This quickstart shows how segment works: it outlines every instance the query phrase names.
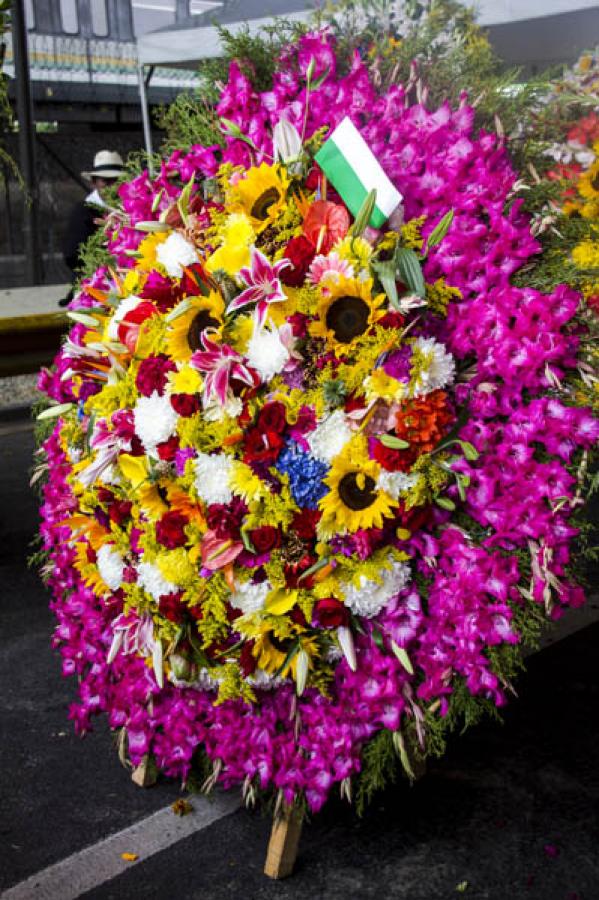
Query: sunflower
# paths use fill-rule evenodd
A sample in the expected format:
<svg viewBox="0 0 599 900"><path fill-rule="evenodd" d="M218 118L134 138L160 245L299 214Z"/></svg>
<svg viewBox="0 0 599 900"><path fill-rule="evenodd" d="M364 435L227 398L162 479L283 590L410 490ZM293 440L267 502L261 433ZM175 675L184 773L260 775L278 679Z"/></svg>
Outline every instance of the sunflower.
<svg viewBox="0 0 599 900"><path fill-rule="evenodd" d="M377 488L377 480L381 470L378 463L368 457L367 441L364 435L358 435L349 442L338 456L334 458L330 471L324 481L330 491L318 502L323 514L318 527L318 534L321 539L326 539L337 533L352 533L362 529L382 527L384 517L392 516L392 508L398 504L389 494Z"/></svg>
<svg viewBox="0 0 599 900"><path fill-rule="evenodd" d="M224 312L224 303L222 297L216 291L211 291L208 296L189 297L186 301L189 305L188 309L171 323L166 339L167 351L175 360L184 362L188 361L196 350L201 349L201 333L207 328L218 328L222 323Z"/></svg>
<svg viewBox="0 0 599 900"><path fill-rule="evenodd" d="M324 337L336 353L344 352L348 345L365 334L374 323L385 314L381 307L385 298L385 294L372 295L373 279L361 280L340 275L338 280L325 281L317 311L318 319L309 326L309 331L313 336Z"/></svg>
<svg viewBox="0 0 599 900"><path fill-rule="evenodd" d="M578 189L580 194L588 200L599 200L599 159L596 159L587 171L581 175L578 184Z"/></svg>
<svg viewBox="0 0 599 900"><path fill-rule="evenodd" d="M290 676L297 681L299 656L299 652L291 653L296 646L299 639L299 647L308 655L308 666L312 670L314 659L320 654L316 636L309 637L304 634L299 638L293 637L281 640L276 637L269 625L265 624L260 627L260 633L252 648L252 654L257 660L260 669L272 676L276 674L283 678Z"/></svg>
<svg viewBox="0 0 599 900"><path fill-rule="evenodd" d="M286 196L289 185L289 180L285 169L278 164L270 166L263 162L260 166L250 168L244 178L240 179L231 189L231 205L234 210L245 213L258 233L262 231L275 221L278 216L283 212L286 202Z"/></svg>

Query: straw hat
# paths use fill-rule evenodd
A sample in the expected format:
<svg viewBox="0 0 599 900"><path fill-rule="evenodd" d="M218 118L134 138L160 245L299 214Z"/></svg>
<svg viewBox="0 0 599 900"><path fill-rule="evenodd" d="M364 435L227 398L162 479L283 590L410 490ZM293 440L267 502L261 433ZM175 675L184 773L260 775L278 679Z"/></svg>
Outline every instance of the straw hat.
<svg viewBox="0 0 599 900"><path fill-rule="evenodd" d="M82 177L89 179L93 177L116 178L120 177L123 173L124 169L124 164L122 158L118 152L114 152L107 150L102 150L95 154L92 170L81 172Z"/></svg>

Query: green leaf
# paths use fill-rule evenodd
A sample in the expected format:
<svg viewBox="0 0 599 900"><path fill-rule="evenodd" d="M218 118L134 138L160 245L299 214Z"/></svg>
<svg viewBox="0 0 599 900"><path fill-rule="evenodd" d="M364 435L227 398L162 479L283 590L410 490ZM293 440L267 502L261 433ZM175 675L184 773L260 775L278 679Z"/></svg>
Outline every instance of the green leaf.
<svg viewBox="0 0 599 900"><path fill-rule="evenodd" d="M246 530L242 528L240 531L242 541L245 548L248 552L256 554L256 550L250 539L250 538Z"/></svg>
<svg viewBox="0 0 599 900"><path fill-rule="evenodd" d="M448 232L454 217L454 211L452 209L444 215L434 228L428 238L427 245L427 249L436 246L441 243L441 242Z"/></svg>
<svg viewBox="0 0 599 900"><path fill-rule="evenodd" d="M386 447L392 449L406 449L410 447L409 442L396 437L392 435L385 434L378 436L378 438L381 444Z"/></svg>
<svg viewBox="0 0 599 900"><path fill-rule="evenodd" d="M455 503L451 499L447 497L438 497L435 501L437 505L447 510L452 511L456 509Z"/></svg>
<svg viewBox="0 0 599 900"><path fill-rule="evenodd" d="M318 571L329 563L329 558L322 558L316 562L302 573L298 580L298 583L302 581L310 575L311 575Z"/></svg>
<svg viewBox="0 0 599 900"><path fill-rule="evenodd" d="M171 227L164 222L156 221L143 221L135 224L135 229L146 233L161 233L171 231Z"/></svg>
<svg viewBox="0 0 599 900"><path fill-rule="evenodd" d="M372 189L365 199L356 217L353 225L351 229L351 234L355 237L359 237L367 227L376 204L376 189Z"/></svg>
<svg viewBox="0 0 599 900"><path fill-rule="evenodd" d="M88 314L76 311L67 311L67 317L73 321L88 326L94 327L98 327L99 323L96 318Z"/></svg>
<svg viewBox="0 0 599 900"><path fill-rule="evenodd" d="M313 81L310 81L310 86L312 90L318 89L322 84L329 74L330 72L330 67L327 67L323 73L319 77Z"/></svg>
<svg viewBox="0 0 599 900"><path fill-rule="evenodd" d="M182 315L186 313L193 305L191 299L183 299L166 317L166 321L170 323L170 322L174 321Z"/></svg>
<svg viewBox="0 0 599 900"><path fill-rule="evenodd" d="M465 441L460 441L461 448L467 460L471 461L475 461L479 458L479 454L475 447L469 442Z"/></svg>
<svg viewBox="0 0 599 900"><path fill-rule="evenodd" d="M153 200L151 210L154 214L157 211L164 193L164 189L160 189L160 190L156 195Z"/></svg>
<svg viewBox="0 0 599 900"><path fill-rule="evenodd" d="M279 676L287 667L302 647L298 639L292 646L281 665L275 673L275 677Z"/></svg>
<svg viewBox="0 0 599 900"><path fill-rule="evenodd" d="M421 298L425 298L426 290L424 278L422 270L417 254L413 250L402 247L397 247L395 254L395 258L397 275L402 282L407 286L410 292Z"/></svg>
<svg viewBox="0 0 599 900"><path fill-rule="evenodd" d="M399 309L399 300L396 283L396 266L393 260L376 262L372 264L372 268L379 280L383 289L388 297L390 305L395 309Z"/></svg>
<svg viewBox="0 0 599 900"><path fill-rule="evenodd" d="M395 655L408 674L413 675L414 671L410 658L406 650L398 646L396 642L393 639L390 644Z"/></svg>
<svg viewBox="0 0 599 900"><path fill-rule="evenodd" d="M464 880L456 885L456 889L455 887L456 892L460 893L464 893L467 889L469 884L467 880Z"/></svg>
<svg viewBox="0 0 599 900"><path fill-rule="evenodd" d="M401 732L402 731L393 731L393 743L396 751L400 757L401 762L404 769L409 778L413 781L416 781L416 776L413 770L409 756L406 747L405 740Z"/></svg>
<svg viewBox="0 0 599 900"><path fill-rule="evenodd" d="M40 421L57 417L69 411L74 408L74 403L62 403L48 408L44 410L37 415L37 420Z"/></svg>
<svg viewBox="0 0 599 900"><path fill-rule="evenodd" d="M380 630L376 628L373 628L371 634L374 643L380 650L384 650L384 642L382 634Z"/></svg>
<svg viewBox="0 0 599 900"><path fill-rule="evenodd" d="M240 128L232 121L226 118L220 118L221 128L225 134L242 141L249 145L252 149L256 150L257 148L254 142L247 136L242 133Z"/></svg>

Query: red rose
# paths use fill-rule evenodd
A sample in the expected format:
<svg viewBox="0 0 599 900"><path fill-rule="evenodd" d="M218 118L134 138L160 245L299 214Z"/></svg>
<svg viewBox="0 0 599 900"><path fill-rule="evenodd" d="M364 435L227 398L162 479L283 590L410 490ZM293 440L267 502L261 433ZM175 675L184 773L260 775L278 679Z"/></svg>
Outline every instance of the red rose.
<svg viewBox="0 0 599 900"><path fill-rule="evenodd" d="M378 322L379 325L385 328L399 328L403 327L406 318L399 312L391 310L384 315Z"/></svg>
<svg viewBox="0 0 599 900"><path fill-rule="evenodd" d="M189 521L186 516L176 511L169 511L163 515L161 519L156 523L156 538L158 542L169 549L174 549L185 545L187 541L187 537L185 533L185 527Z"/></svg>
<svg viewBox="0 0 599 900"><path fill-rule="evenodd" d="M252 543L257 553L260 554L266 553L274 548L279 546L280 542L280 534L278 528L267 525L251 530L249 535Z"/></svg>
<svg viewBox="0 0 599 900"><path fill-rule="evenodd" d="M170 397L170 401L173 408L178 415L185 418L190 417L196 413L200 407L200 397L196 394L182 394L174 394Z"/></svg>
<svg viewBox="0 0 599 900"><path fill-rule="evenodd" d="M431 506L415 506L408 510L402 505L397 512L396 517L400 524L400 527L407 529L413 532L423 527L429 521L431 514Z"/></svg>
<svg viewBox="0 0 599 900"><path fill-rule="evenodd" d="M164 461L171 462L174 460L176 453L179 449L180 445L180 440L178 435L173 435L168 440L157 445L156 448L159 458Z"/></svg>
<svg viewBox="0 0 599 900"><path fill-rule="evenodd" d="M307 590L311 590L314 585L314 575L312 574L304 577L304 573L317 561L316 557L306 553L299 562L285 565L284 570L287 587L294 588L300 587Z"/></svg>
<svg viewBox="0 0 599 900"><path fill-rule="evenodd" d="M287 425L285 405L279 401L273 401L265 405L260 412L257 421L257 426L264 431L269 432L283 433Z"/></svg>
<svg viewBox="0 0 599 900"><path fill-rule="evenodd" d="M290 260L291 265L283 270L280 274L280 280L285 284L289 286L298 287L302 285L304 281L308 270L315 256L315 247L309 239L302 235L302 236L292 238L287 244L284 253L284 257Z"/></svg>
<svg viewBox="0 0 599 900"><path fill-rule="evenodd" d="M308 624L304 613L300 607L295 606L290 613L289 616L292 622L297 625L303 628L307 627Z"/></svg>
<svg viewBox="0 0 599 900"><path fill-rule="evenodd" d="M346 606L337 599L332 597L318 600L313 609L313 619L315 624L321 627L328 628L334 628L347 625L349 620L349 612Z"/></svg>
<svg viewBox="0 0 599 900"><path fill-rule="evenodd" d="M273 431L264 432L258 428L253 428L248 431L245 438L245 450L243 459L246 464L253 462L261 461L271 463L275 462L284 444L284 440L280 435Z"/></svg>
<svg viewBox="0 0 599 900"><path fill-rule="evenodd" d="M176 370L176 366L173 361L164 355L160 354L143 360L140 364L136 378L136 387L143 396L148 397L155 391L160 395L163 394L166 386L168 373Z"/></svg>
<svg viewBox="0 0 599 900"><path fill-rule="evenodd" d="M97 490L97 496L100 503L107 504L112 503L115 499L113 492L108 489L104 487L100 486Z"/></svg>

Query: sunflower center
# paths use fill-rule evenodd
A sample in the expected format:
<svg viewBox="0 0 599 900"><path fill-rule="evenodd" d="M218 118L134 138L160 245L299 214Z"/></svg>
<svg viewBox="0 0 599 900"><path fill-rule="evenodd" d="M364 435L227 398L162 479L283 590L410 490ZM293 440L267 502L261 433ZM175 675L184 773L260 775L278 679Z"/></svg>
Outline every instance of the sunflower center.
<svg viewBox="0 0 599 900"><path fill-rule="evenodd" d="M367 329L370 311L368 304L362 298L355 296L344 295L335 299L328 309L326 315L326 327L333 332L336 340L341 343L349 343L356 337L364 333Z"/></svg>
<svg viewBox="0 0 599 900"><path fill-rule="evenodd" d="M259 195L259 196L255 201L251 209L251 216L258 220L263 221L268 218L268 212L271 206L279 200L280 196L279 190L276 187L272 186Z"/></svg>
<svg viewBox="0 0 599 900"><path fill-rule="evenodd" d="M369 476L362 475L363 487L358 482L358 476L363 473L351 472L343 476L339 483L338 490L339 495L344 504L350 509L356 511L364 510L373 504L376 499L376 489L375 481Z"/></svg>
<svg viewBox="0 0 599 900"><path fill-rule="evenodd" d="M208 310L200 310L190 323L187 335L187 341L190 348L193 352L201 348L201 335L204 330L209 327L217 327L219 323L210 313Z"/></svg>

